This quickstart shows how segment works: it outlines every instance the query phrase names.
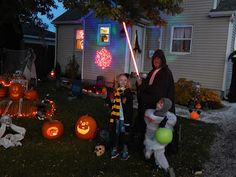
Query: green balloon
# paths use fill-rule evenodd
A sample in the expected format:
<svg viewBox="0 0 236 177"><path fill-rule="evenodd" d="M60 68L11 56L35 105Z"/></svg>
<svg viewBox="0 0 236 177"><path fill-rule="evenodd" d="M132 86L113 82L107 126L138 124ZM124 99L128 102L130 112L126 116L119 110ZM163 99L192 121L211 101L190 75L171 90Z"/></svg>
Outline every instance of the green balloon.
<svg viewBox="0 0 236 177"><path fill-rule="evenodd" d="M171 129L165 128L160 128L156 130L155 134L155 138L157 142L163 145L169 144L171 142L173 138L173 134Z"/></svg>

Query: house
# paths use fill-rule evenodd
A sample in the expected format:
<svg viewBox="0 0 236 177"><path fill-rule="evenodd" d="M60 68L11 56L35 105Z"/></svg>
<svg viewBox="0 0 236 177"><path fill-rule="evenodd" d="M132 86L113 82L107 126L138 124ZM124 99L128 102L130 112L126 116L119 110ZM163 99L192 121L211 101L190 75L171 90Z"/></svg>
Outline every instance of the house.
<svg viewBox="0 0 236 177"><path fill-rule="evenodd" d="M151 57L155 49L159 48L163 49L166 55L168 64L173 73L176 82L179 78L184 78L198 82L204 87L216 90L223 96L227 94L230 85L232 68L231 62L228 62L228 56L235 48L236 22L235 14L236 10L236 0L190 0L182 2L184 10L180 15L166 17L169 24L163 27L154 26L150 26L144 21L131 26L128 31L131 39L131 43L134 47L137 41L142 52L135 51L136 61L140 72L148 72L151 68ZM60 63L63 72L69 60L74 54L80 66L82 79L95 80L98 75L103 75L108 82L111 82L118 73L135 71L131 58L126 38L123 33L122 25L117 22L106 19L97 19L92 12L83 17L73 10L69 10L53 21L56 27L56 61ZM108 67L101 67L97 61L104 61L108 61Z"/></svg>

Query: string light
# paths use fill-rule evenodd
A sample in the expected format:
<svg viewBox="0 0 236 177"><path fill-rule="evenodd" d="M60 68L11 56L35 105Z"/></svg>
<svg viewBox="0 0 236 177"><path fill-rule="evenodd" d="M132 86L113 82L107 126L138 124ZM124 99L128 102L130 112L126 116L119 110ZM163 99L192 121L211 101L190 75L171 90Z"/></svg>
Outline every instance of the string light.
<svg viewBox="0 0 236 177"><path fill-rule="evenodd" d="M110 66L111 65L112 57L111 53L104 47L102 49L97 51L96 53L95 60L95 64L96 64L103 69L104 69Z"/></svg>

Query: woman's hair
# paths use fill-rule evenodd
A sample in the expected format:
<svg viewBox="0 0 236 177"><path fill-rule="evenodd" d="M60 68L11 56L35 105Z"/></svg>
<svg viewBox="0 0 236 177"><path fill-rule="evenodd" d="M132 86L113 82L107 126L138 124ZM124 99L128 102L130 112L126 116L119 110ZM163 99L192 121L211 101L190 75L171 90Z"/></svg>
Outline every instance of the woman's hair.
<svg viewBox="0 0 236 177"><path fill-rule="evenodd" d="M158 57L159 58L160 58L162 62L161 63L161 67L167 66L166 65L166 58L164 53L163 50L159 49L157 49L154 53L152 57L152 67L155 68L154 63L153 65L154 58Z"/></svg>

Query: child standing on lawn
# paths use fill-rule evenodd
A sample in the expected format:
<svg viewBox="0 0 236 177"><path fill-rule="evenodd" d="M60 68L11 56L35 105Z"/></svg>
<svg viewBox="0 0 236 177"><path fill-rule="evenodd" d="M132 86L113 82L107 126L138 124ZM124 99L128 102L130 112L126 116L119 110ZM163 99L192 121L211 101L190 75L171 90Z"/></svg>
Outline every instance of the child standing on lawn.
<svg viewBox="0 0 236 177"><path fill-rule="evenodd" d="M118 76L117 83L117 87L114 92L114 99L112 105L111 116L109 120L110 130L110 141L112 149L111 154L111 158L113 159L117 157L121 154L121 159L126 161L129 157L128 148L130 127L133 115L133 95L130 88L129 78L129 74L121 74Z"/></svg>
<svg viewBox="0 0 236 177"><path fill-rule="evenodd" d="M144 152L145 158L148 159L151 157L152 153L154 153L155 161L155 166L154 170L159 172L161 171L167 176L171 177L175 177L174 170L170 167L165 155L165 148L168 144L159 144L155 138L155 132L160 128L167 128L173 130L174 125L176 124L176 119L177 121L175 114L174 114L168 111L172 107L172 103L170 99L166 98L162 98L157 102L156 107L156 109L148 109L146 110L144 119L147 126L146 125L146 130L144 143L145 147Z"/></svg>

